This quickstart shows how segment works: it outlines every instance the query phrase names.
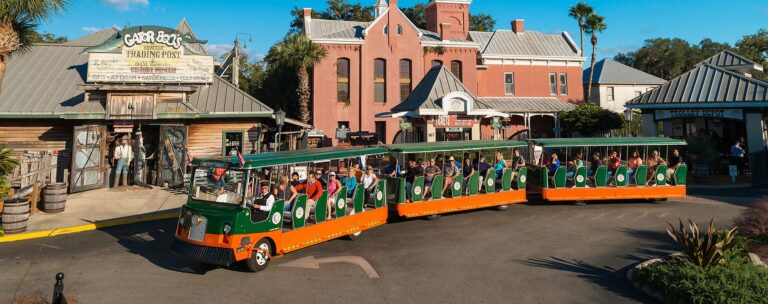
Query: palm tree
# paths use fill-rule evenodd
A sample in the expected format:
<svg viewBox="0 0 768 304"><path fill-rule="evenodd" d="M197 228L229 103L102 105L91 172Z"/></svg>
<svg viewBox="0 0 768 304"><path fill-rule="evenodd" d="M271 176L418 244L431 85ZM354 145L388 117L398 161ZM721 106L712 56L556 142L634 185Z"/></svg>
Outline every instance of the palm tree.
<svg viewBox="0 0 768 304"><path fill-rule="evenodd" d="M321 60L327 55L327 50L314 43L308 38L302 34L299 33L295 34L290 34L282 41L274 45L270 50L265 59L273 68L278 68L283 67L292 69L296 71L299 81L297 92L299 103L299 119L304 123L309 123L311 118L309 109L310 101L309 74L309 69Z"/></svg>
<svg viewBox="0 0 768 304"><path fill-rule="evenodd" d="M0 85L1 87L10 55L15 52L22 53L29 50L31 46L31 42L35 34L34 30L38 23L48 18L53 14L61 12L68 4L68 0L2 0L0 3Z"/></svg>
<svg viewBox="0 0 768 304"><path fill-rule="evenodd" d="M12 150L4 147L0 145L0 176L3 176L12 172L18 164L18 160L11 157Z"/></svg>
<svg viewBox="0 0 768 304"><path fill-rule="evenodd" d="M583 56L584 50L584 33L586 29L586 18L594 14L594 9L585 2L579 2L570 8L569 12L569 16L577 20L579 26L580 32L580 43L581 53Z"/></svg>
<svg viewBox="0 0 768 304"><path fill-rule="evenodd" d="M607 29L607 25L605 23L605 18L601 16L593 14L587 17L586 22L586 33L591 34L592 53L590 73L589 81L587 85L587 90L585 93L585 102L589 102L589 98L590 98L595 66L596 62L596 46L598 41L597 38L597 34L602 32Z"/></svg>

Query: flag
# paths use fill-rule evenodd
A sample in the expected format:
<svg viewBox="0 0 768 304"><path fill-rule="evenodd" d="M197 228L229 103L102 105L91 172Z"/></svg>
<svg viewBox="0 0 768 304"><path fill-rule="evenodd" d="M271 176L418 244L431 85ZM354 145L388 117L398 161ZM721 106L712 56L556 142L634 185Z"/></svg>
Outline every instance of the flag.
<svg viewBox="0 0 768 304"><path fill-rule="evenodd" d="M240 168L244 168L246 162L242 154L238 150L237 155L238 159L240 167Z"/></svg>

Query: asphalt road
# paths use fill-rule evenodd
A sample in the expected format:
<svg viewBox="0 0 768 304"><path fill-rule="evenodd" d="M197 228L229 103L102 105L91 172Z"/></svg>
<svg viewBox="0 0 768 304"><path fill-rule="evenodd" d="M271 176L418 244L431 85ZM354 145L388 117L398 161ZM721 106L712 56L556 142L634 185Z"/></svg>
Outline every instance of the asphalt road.
<svg viewBox="0 0 768 304"><path fill-rule="evenodd" d="M358 241L336 240L292 253L274 261L266 271L254 274L232 269L211 268L176 258L169 250L175 221L162 221L0 245L0 304L38 292L46 299L50 298L56 272L65 272L65 292L79 303L217 303L590 303L634 303L651 301L634 290L625 278L625 271L634 264L654 256L665 255L675 249L664 232L667 222L690 218L704 224L713 218L718 225L727 225L745 207L723 203L685 203L668 201L660 203L639 202L614 204L564 205L516 205L506 211L484 210L444 216L437 221L415 220L392 223L367 232ZM358 265L344 263L325 263L314 269L288 267L284 265L309 256L319 259L342 256L360 256L370 263L380 278L371 279Z"/></svg>

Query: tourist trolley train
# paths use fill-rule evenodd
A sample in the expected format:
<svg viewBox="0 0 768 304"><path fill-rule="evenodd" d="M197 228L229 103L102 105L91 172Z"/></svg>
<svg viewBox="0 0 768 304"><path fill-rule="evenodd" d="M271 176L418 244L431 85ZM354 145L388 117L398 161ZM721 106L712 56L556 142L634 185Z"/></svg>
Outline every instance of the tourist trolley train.
<svg viewBox="0 0 768 304"><path fill-rule="evenodd" d="M581 162L569 160L571 153L583 153L617 151L618 156L637 153L647 154L686 144L682 141L654 138L595 138L591 139L535 139L526 141L470 141L403 144L383 146L327 148L192 160L188 202L181 209L172 250L180 256L203 263L224 266L240 263L249 271L260 271L267 267L271 259L302 248L341 237L356 239L363 231L386 223L390 216L406 218L425 217L434 219L441 214L483 208L507 209L510 204L526 202L526 188L539 192L544 200L555 201L567 200L648 199L678 198L685 196L686 168L682 164L669 172L665 164L638 165L620 162L588 169ZM552 166L551 154L560 154L561 166ZM651 176L653 182L649 184L646 176Z"/></svg>

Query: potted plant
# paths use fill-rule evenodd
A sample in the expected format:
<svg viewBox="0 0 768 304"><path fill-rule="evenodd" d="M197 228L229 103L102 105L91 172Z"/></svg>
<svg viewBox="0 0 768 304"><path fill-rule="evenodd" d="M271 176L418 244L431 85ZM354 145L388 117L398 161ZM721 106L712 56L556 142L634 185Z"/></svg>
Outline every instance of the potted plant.
<svg viewBox="0 0 768 304"><path fill-rule="evenodd" d="M711 168L721 162L722 157L714 148L717 144L716 140L713 139L711 134L702 134L688 140L688 154L693 165L693 175L695 180L699 183L705 184L710 182Z"/></svg>

